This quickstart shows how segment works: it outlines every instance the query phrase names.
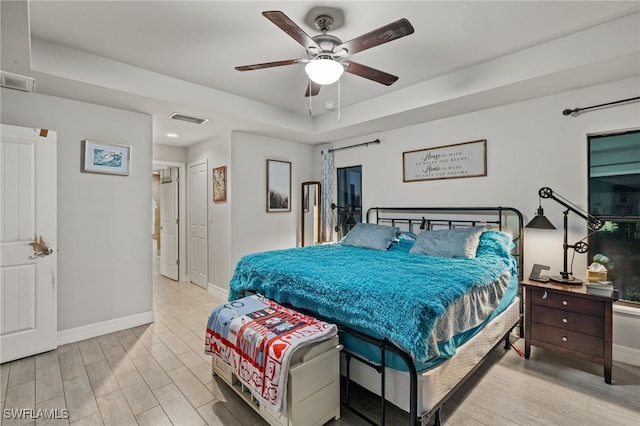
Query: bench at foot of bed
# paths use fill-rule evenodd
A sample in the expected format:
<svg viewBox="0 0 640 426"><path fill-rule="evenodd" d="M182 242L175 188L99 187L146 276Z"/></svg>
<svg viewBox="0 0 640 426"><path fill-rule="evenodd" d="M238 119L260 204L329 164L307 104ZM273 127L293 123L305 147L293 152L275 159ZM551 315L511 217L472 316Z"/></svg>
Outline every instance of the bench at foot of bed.
<svg viewBox="0 0 640 426"><path fill-rule="evenodd" d="M280 415L261 403L252 395L250 390L240 382L230 367L216 356L212 356L212 372L222 379L268 423L273 426L309 426L322 425L332 419L340 419L340 400L339 357L341 346L338 341L338 336L334 337L328 340L299 349L293 354L288 375L286 413Z"/></svg>

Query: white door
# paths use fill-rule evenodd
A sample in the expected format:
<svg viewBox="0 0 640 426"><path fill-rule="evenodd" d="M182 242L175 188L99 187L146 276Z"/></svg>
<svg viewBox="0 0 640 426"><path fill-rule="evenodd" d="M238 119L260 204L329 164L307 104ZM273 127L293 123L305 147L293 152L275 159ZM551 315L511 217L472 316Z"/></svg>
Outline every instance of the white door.
<svg viewBox="0 0 640 426"><path fill-rule="evenodd" d="M208 282L207 273L208 258L207 225L207 203L208 199L207 194L207 161L197 163L189 165L190 199L190 277L191 281L207 289Z"/></svg>
<svg viewBox="0 0 640 426"><path fill-rule="evenodd" d="M0 136L0 191L0 246L0 362L5 362L57 348L57 145L57 134L52 131L12 126L2 124ZM34 239L44 244L33 245Z"/></svg>
<svg viewBox="0 0 640 426"><path fill-rule="evenodd" d="M174 280L178 280L179 270L178 259L179 251L178 226L179 222L178 209L178 169L170 167L161 171L160 190L160 245L161 249L160 262L160 273L165 276Z"/></svg>

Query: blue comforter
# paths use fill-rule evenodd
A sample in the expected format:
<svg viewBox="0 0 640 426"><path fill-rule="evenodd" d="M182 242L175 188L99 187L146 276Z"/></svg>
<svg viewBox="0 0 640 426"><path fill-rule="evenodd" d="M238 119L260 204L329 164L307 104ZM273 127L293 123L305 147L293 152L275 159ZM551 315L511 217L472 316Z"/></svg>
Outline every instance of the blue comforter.
<svg viewBox="0 0 640 426"><path fill-rule="evenodd" d="M280 303L286 303L314 312L331 321L362 330L375 337L385 337L412 355L415 363L424 363L430 358L428 340L436 319L445 313L446 308L473 288L492 285L500 278L516 275L516 262L510 254L513 244L508 234L496 231L484 231L481 238L475 259L446 258L409 253L410 242L402 240L386 252L336 244L263 252L245 256L238 263L230 284L229 300L236 300L247 290L259 293Z"/></svg>

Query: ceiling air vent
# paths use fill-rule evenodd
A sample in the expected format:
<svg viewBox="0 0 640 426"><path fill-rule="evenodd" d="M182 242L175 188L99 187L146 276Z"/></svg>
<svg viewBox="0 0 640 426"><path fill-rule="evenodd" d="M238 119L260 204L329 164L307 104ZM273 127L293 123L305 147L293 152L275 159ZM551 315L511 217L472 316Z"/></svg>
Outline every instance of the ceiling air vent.
<svg viewBox="0 0 640 426"><path fill-rule="evenodd" d="M210 120L207 119L178 113L174 113L170 115L171 120L172 119L179 120L179 121L183 121L195 124L202 124Z"/></svg>
<svg viewBox="0 0 640 426"><path fill-rule="evenodd" d="M0 86L6 88L18 90L26 92L33 92L35 89L35 80L34 78L2 71L0 71Z"/></svg>

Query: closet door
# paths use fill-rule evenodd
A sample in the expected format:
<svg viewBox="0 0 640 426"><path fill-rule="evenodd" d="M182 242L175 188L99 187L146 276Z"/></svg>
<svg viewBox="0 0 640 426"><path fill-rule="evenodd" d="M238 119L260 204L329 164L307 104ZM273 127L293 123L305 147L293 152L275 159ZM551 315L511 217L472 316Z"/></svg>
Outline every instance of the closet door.
<svg viewBox="0 0 640 426"><path fill-rule="evenodd" d="M190 209L190 277L191 281L205 288L208 286L208 234L207 219L208 221L207 161L189 164Z"/></svg>
<svg viewBox="0 0 640 426"><path fill-rule="evenodd" d="M57 146L56 132L37 129L2 125L0 135L0 235L0 363L2 363L57 348Z"/></svg>

